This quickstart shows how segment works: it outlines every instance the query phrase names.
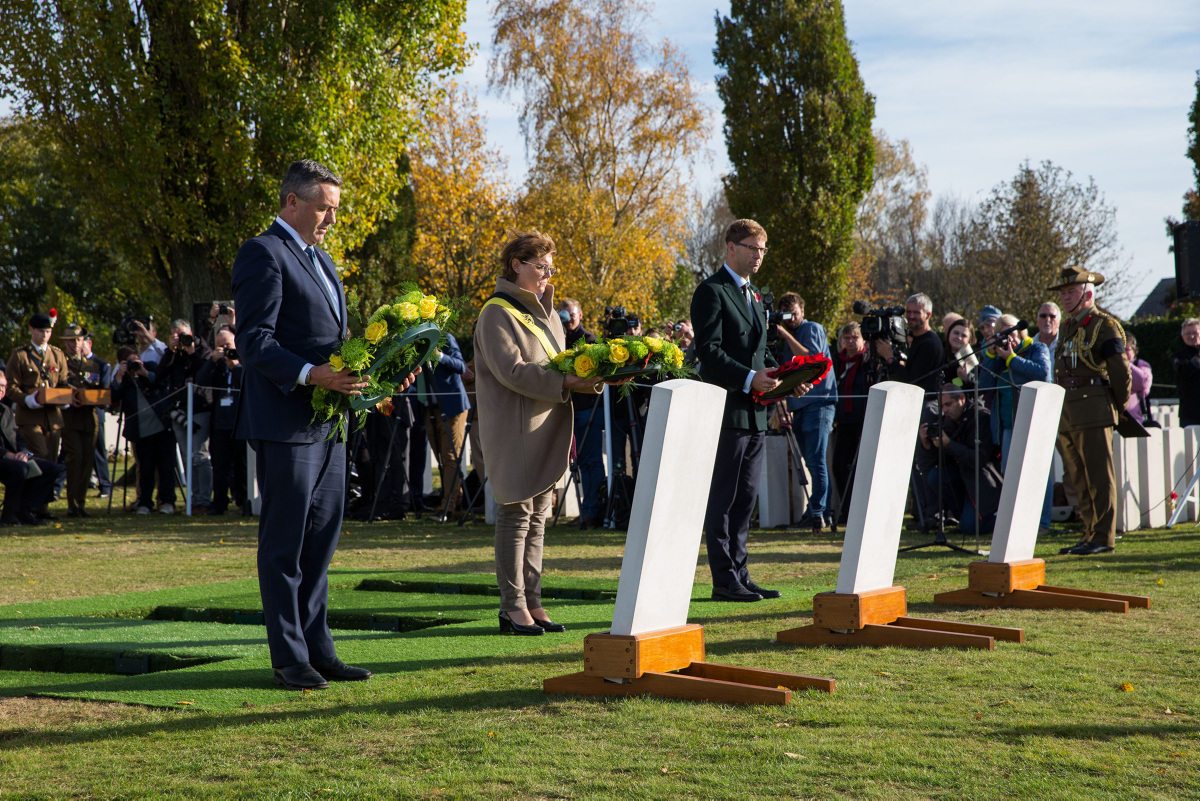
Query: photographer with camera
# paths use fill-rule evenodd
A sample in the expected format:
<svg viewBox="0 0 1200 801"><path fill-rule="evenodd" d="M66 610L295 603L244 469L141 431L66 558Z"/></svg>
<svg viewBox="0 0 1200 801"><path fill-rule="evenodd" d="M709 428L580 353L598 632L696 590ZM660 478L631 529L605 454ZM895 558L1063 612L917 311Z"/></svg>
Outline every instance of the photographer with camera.
<svg viewBox="0 0 1200 801"><path fill-rule="evenodd" d="M610 417L613 429L611 437L613 459L614 495L618 492L614 485L623 475L636 480L644 429L645 417L649 404L650 388L639 385L648 383L649 379L644 378L630 384L628 396L621 399L620 394L611 390L608 394L610 409ZM638 315L628 312L625 306L606 307L606 318L604 326L604 338L611 339L627 335L642 336L641 320ZM624 498L627 508L632 506L632 491ZM627 516L628 508L621 510L622 520ZM630 459L626 460L627 442Z"/></svg>
<svg viewBox="0 0 1200 801"><path fill-rule="evenodd" d="M211 305L207 316L200 321L200 328L198 335L207 343L215 347L216 335L225 330L234 331L236 324L236 316L235 309L231 302L214 301Z"/></svg>
<svg viewBox="0 0 1200 801"><path fill-rule="evenodd" d="M137 514L149 515L154 507L154 492L157 478L159 512L173 515L176 497L175 460L175 436L168 416L168 391L164 384L156 381L147 363L143 362L133 345L122 345L117 352L118 366L112 377L113 404L119 404L124 420L123 435L133 444L137 462L139 491L136 507Z"/></svg>
<svg viewBox="0 0 1200 801"><path fill-rule="evenodd" d="M834 416L834 442L831 468L840 499L836 523L845 525L849 513L852 487L851 480L864 425L868 390L867 371L863 364L867 349L859 322L848 322L839 331L839 349L832 357L833 365L828 379L836 382L838 399Z"/></svg>
<svg viewBox="0 0 1200 801"><path fill-rule="evenodd" d="M231 496L236 507L244 504L247 481L246 441L235 436L235 424L243 370L235 345L234 334L226 328L216 334L214 349L196 374L195 382L202 387L213 387L212 394L210 445L212 480L212 497L206 513L211 516L223 515L227 510Z"/></svg>
<svg viewBox="0 0 1200 801"><path fill-rule="evenodd" d="M169 415L178 446L187 448L187 381L200 384L196 379L197 374L211 356L211 350L206 342L193 334L190 323L180 318L172 322L167 352L160 363L155 377L158 382L165 385L170 394L170 408ZM191 473L192 513L205 513L212 500L212 468L208 444L211 415L209 393L193 387L192 448L189 460Z"/></svg>
<svg viewBox="0 0 1200 801"><path fill-rule="evenodd" d="M572 393L572 404L574 412L574 438L579 476L581 497L579 527L583 529L602 526L604 510L600 507L600 489L606 482L605 466L603 460L603 410L600 397L581 393ZM596 335L583 327L581 305L577 299L565 298L559 303L559 316L563 321L568 349L576 347L578 343L592 344L596 342Z"/></svg>
<svg viewBox="0 0 1200 801"><path fill-rule="evenodd" d="M895 380L920 386L929 394L936 394L941 383L941 367L944 360L944 350L941 339L931 328L929 322L932 316L932 302L926 294L918 293L906 299L904 315L910 339L908 356L897 354L892 343L884 338L875 339L872 343L877 357L887 364L890 376Z"/></svg>
<svg viewBox="0 0 1200 801"><path fill-rule="evenodd" d="M930 455L942 451L942 469L932 466L924 476L933 492L937 492L938 482L942 481L944 506L958 518L961 531L969 536L976 533L976 508L980 518L980 533L990 533L994 528L1002 484L1000 466L995 457L996 449L991 434L993 429L988 412L982 409L978 411L978 433L980 442L976 452L976 410L972 402L961 388L948 383L941 388L941 432L937 422L922 422L919 431L919 446ZM945 541L944 535L939 533L938 544ZM976 485L979 489L979 498L974 497ZM930 460L935 465L938 461L934 455Z"/></svg>
<svg viewBox="0 0 1200 801"><path fill-rule="evenodd" d="M837 394L836 382L831 378L822 381L803 397L787 399L787 409L792 415L793 431L812 480L808 505L798 524L799 528L809 528L819 534L824 526L833 527L827 459L828 440L833 424ZM830 350L825 329L817 322L806 320L804 299L797 294L789 292L780 297L777 312L768 312L769 323L776 314L779 320L775 325L780 343L785 345L791 356L777 348L776 358L782 364L793 356L816 354L830 359Z"/></svg>

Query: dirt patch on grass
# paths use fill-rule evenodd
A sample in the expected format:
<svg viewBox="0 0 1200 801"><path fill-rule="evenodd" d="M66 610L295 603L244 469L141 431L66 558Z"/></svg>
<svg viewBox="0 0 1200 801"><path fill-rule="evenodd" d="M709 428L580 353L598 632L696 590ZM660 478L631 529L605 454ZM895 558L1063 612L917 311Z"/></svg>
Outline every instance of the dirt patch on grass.
<svg viewBox="0 0 1200 801"><path fill-rule="evenodd" d="M19 697L15 698L0 698L0 741L31 733L63 728L82 723L98 724L128 722L146 719L156 713L142 707L106 702L93 702L35 697Z"/></svg>

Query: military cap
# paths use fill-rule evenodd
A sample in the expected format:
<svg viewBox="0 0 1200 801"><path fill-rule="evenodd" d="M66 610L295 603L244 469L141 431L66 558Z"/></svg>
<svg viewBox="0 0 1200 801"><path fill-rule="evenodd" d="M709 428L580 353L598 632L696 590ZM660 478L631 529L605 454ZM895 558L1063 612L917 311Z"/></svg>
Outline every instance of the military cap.
<svg viewBox="0 0 1200 801"><path fill-rule="evenodd" d="M33 314L30 320L29 325L30 328L43 329L48 329L53 328L53 324L49 315L43 312L38 312Z"/></svg>
<svg viewBox="0 0 1200 801"><path fill-rule="evenodd" d="M1081 266L1075 265L1064 267L1061 272L1061 282L1048 288L1048 290L1057 290L1073 284L1083 284L1090 283L1096 286L1101 285L1105 280L1102 274L1092 272Z"/></svg>
<svg viewBox="0 0 1200 801"><path fill-rule="evenodd" d="M60 338L66 340L88 339L92 335L83 326L77 323L69 323L66 327Z"/></svg>

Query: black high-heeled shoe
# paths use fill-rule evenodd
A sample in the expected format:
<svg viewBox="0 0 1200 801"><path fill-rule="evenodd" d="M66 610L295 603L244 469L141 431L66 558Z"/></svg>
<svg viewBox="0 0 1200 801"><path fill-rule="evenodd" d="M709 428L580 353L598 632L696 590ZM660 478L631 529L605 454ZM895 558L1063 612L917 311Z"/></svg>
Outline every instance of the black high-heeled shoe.
<svg viewBox="0 0 1200 801"><path fill-rule="evenodd" d="M511 634L521 636L539 636L544 634L545 630L540 625L526 625L518 623L510 618L507 612L503 610L499 612L499 628L501 634Z"/></svg>
<svg viewBox="0 0 1200 801"><path fill-rule="evenodd" d="M544 621L533 617L534 625L538 626L548 633L561 633L566 631L566 627L564 624L558 623L548 620Z"/></svg>

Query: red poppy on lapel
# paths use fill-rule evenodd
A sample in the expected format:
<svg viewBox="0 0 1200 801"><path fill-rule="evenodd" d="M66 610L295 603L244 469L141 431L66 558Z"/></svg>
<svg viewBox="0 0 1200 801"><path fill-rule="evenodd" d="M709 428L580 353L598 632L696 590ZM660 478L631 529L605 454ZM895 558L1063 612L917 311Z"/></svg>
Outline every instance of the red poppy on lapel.
<svg viewBox="0 0 1200 801"><path fill-rule="evenodd" d="M756 301L760 302L762 301L762 297L760 293L756 292L755 291L754 296Z"/></svg>

